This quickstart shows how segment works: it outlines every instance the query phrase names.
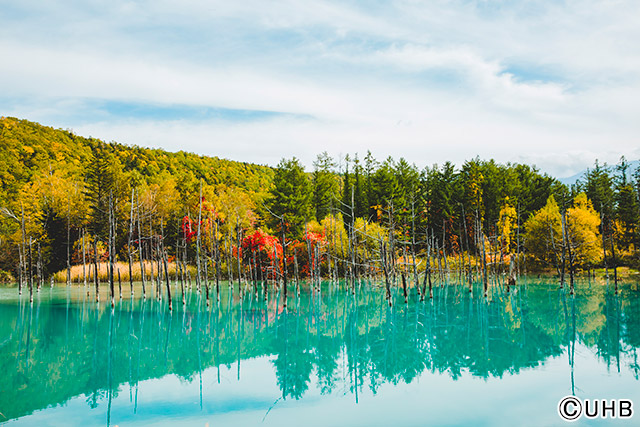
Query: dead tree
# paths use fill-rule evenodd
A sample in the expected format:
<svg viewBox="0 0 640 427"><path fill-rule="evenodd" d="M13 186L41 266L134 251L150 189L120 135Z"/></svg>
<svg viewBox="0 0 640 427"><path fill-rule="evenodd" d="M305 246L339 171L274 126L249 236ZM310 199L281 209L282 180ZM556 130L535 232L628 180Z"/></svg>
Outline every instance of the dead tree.
<svg viewBox="0 0 640 427"><path fill-rule="evenodd" d="M94 272L95 290L96 302L99 302L99 282L98 261L97 236L97 234L94 238L93 247L94 245Z"/></svg>
<svg viewBox="0 0 640 427"><path fill-rule="evenodd" d="M176 258L176 263L179 263L180 267L180 282L182 302L183 306L186 305L185 291L186 271L187 266L185 262L186 254L186 238L183 238L183 246L176 249L177 253ZM184 249L181 252L179 254L180 249ZM183 259L180 261L181 257Z"/></svg>
<svg viewBox="0 0 640 427"><path fill-rule="evenodd" d="M618 293L618 287L617 266L617 262L615 253L615 249L613 236L612 232L609 237L610 243L611 248L612 260L614 275L614 294L617 295Z"/></svg>
<svg viewBox="0 0 640 427"><path fill-rule="evenodd" d="M601 208L600 212L601 220L601 233L602 237L603 259L603 263L604 265L607 282L609 281L608 262L607 264L606 247L605 236L606 232L605 219L604 215L603 206L601 202Z"/></svg>
<svg viewBox="0 0 640 427"><path fill-rule="evenodd" d="M425 297L427 282L429 289L429 298L432 299L433 297L432 285L431 274L431 264L430 260L431 256L431 241L427 230L426 236L427 244L427 255L426 262L425 275L423 281L423 286L422 290L421 301L423 301Z"/></svg>
<svg viewBox="0 0 640 427"><path fill-rule="evenodd" d="M378 236L380 243L380 252L382 268L385 279L386 293L386 298L390 307L392 306L392 301L390 287L391 287L388 268L387 265L387 260L386 245L382 238Z"/></svg>
<svg viewBox="0 0 640 427"><path fill-rule="evenodd" d="M109 269L108 273L110 289L111 304L112 308L115 306L114 300L114 253L115 255L114 242L115 238L114 234L114 211L113 207L114 203L113 196L113 192L111 192L109 197L108 212L109 229L108 236L108 253Z"/></svg>
<svg viewBox="0 0 640 427"><path fill-rule="evenodd" d="M132 245L134 225L133 217L134 201L134 190L132 189L131 195L130 218L128 241L127 247L128 253L129 274L130 290L132 298L134 294L133 279L133 273L132 266L133 260Z"/></svg>
<svg viewBox="0 0 640 427"><path fill-rule="evenodd" d="M38 291L39 292L44 283L43 268L43 264L41 248L40 241L38 241L38 261L37 265L38 277L38 283L37 287Z"/></svg>
<svg viewBox="0 0 640 427"><path fill-rule="evenodd" d="M402 281L404 300L405 304L409 303L408 302L408 295L406 279L406 274L403 270L402 275Z"/></svg>
<svg viewBox="0 0 640 427"><path fill-rule="evenodd" d="M312 289L316 289L313 286L314 280L314 276L313 278L314 272L312 267L313 265L313 260L312 247L311 242L309 236L308 228L305 220L305 238L307 249L308 256L309 270L309 276L311 283L311 285Z"/></svg>
<svg viewBox="0 0 640 427"><path fill-rule="evenodd" d="M196 251L196 267L197 265L196 283L197 291L200 292L201 286L201 257L200 253L201 241L201 230L202 208L202 188L203 182L201 178L200 182L199 199L198 223L197 225Z"/></svg>
<svg viewBox="0 0 640 427"><path fill-rule="evenodd" d="M488 276L486 259L485 236L476 212L476 228L478 237L478 241L481 245L481 251L483 274L483 281L484 297L486 298L488 295Z"/></svg>
<svg viewBox="0 0 640 427"><path fill-rule="evenodd" d="M160 243L161 247L161 256L164 266L167 295L168 300L169 310L172 311L172 302L170 285L170 281L168 271L168 255L166 250L164 246L164 239L162 235L161 237Z"/></svg>
<svg viewBox="0 0 640 427"><path fill-rule="evenodd" d="M86 289L87 285L86 264L86 258L85 237L85 229L83 226L82 231L82 250L83 270L83 278L84 286Z"/></svg>
<svg viewBox="0 0 640 427"><path fill-rule="evenodd" d="M122 289L121 276L119 267L117 267L118 282L119 288L119 299L122 300Z"/></svg>
<svg viewBox="0 0 640 427"><path fill-rule="evenodd" d="M28 280L30 296L30 301L32 304L33 300L33 276L32 272L33 268L32 251L32 237L29 237L29 246L28 267L28 272L27 277L28 275Z"/></svg>
<svg viewBox="0 0 640 427"><path fill-rule="evenodd" d="M216 293L217 301L221 300L220 299L220 295L221 265L221 261L219 243L217 235L218 233L219 223L218 218L216 218L213 239L214 249L215 253L214 255L215 259L216 279Z"/></svg>
<svg viewBox="0 0 640 427"><path fill-rule="evenodd" d="M67 286L70 286L71 282L71 273L70 252L70 244L71 246L70 237L70 212L71 206L70 201L68 198L67 221L67 242L66 246L67 254Z"/></svg>
<svg viewBox="0 0 640 427"><path fill-rule="evenodd" d="M562 213L561 222L562 220L563 243L566 247L568 256L569 265L570 287L570 295L574 295L574 273L575 265L573 253L572 249L573 241L569 227L566 217L566 209ZM564 249L563 247L563 269L564 267Z"/></svg>
<svg viewBox="0 0 640 427"><path fill-rule="evenodd" d="M283 293L284 299L284 303L283 305L285 309L287 305L287 275L286 249L285 226L284 217L280 216L281 224L281 242L283 254L283 285L284 289Z"/></svg>
<svg viewBox="0 0 640 427"><path fill-rule="evenodd" d="M210 258L208 256L205 249L204 268L204 280L205 286L206 300L206 304L208 308L210 305L210 296L209 281L208 266Z"/></svg>
<svg viewBox="0 0 640 427"><path fill-rule="evenodd" d="M140 213L141 206L139 202L138 195L136 191L137 217L138 241L138 248L139 256L140 270L142 285L143 295L143 299L146 299L146 293L145 274L143 257L142 240Z"/></svg>
<svg viewBox="0 0 640 427"><path fill-rule="evenodd" d="M238 281L238 291L239 295L242 295L241 287L242 277L242 259L241 250L242 230L240 225L239 216L236 212L236 227L237 249L237 259Z"/></svg>

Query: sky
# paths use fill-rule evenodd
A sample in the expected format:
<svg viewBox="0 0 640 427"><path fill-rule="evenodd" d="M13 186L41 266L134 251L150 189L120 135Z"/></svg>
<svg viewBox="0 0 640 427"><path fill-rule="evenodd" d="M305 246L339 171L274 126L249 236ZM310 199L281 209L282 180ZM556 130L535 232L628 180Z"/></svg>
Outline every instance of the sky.
<svg viewBox="0 0 640 427"><path fill-rule="evenodd" d="M459 165L472 157L538 165L541 170L558 177L570 176L593 164L596 159L613 165L623 154L629 160L640 159L640 3L636 0L561 0L545 1L467 0L399 1L229 0L68 1L0 0L0 115L23 118L100 139L176 151L180 150L275 166L281 158L297 157L310 169L316 156L324 150L338 160L348 153L364 157L368 149L378 159L403 157L420 168L449 161Z"/></svg>

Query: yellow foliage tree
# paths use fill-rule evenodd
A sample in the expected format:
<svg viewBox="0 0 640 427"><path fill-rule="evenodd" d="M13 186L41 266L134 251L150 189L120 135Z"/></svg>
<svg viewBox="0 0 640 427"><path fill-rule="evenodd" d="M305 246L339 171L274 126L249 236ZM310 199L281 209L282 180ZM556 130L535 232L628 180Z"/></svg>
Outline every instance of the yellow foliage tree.
<svg viewBox="0 0 640 427"><path fill-rule="evenodd" d="M557 266L557 250L553 250L558 247L562 240L561 231L561 218L559 209L554 197L550 196L545 206L536 212L525 222L524 226L526 231L525 236L525 246L529 259L535 264L539 266L547 266L552 265Z"/></svg>
<svg viewBox="0 0 640 427"><path fill-rule="evenodd" d="M583 266L592 264L600 260L602 255L601 240L599 234L600 217L593 207L591 201L589 201L585 193L581 193L576 196L572 207L567 210L567 239L573 253L574 263L577 266Z"/></svg>
<svg viewBox="0 0 640 427"><path fill-rule="evenodd" d="M506 196L504 204L499 213L498 230L500 238L500 248L503 254L507 254L511 252L512 240L514 229L514 225L517 219L517 214L515 208L509 204L509 198Z"/></svg>
<svg viewBox="0 0 640 427"><path fill-rule="evenodd" d="M566 234L563 240L562 217L558 206L554 198L550 196L545 206L530 217L525 224L525 245L530 260L542 267L553 265L558 268L564 248L567 261L569 261L569 251L571 251L574 267L583 267L598 262L601 257L601 248L598 228L600 223L600 218L585 194L581 193L576 196L572 207L566 211Z"/></svg>

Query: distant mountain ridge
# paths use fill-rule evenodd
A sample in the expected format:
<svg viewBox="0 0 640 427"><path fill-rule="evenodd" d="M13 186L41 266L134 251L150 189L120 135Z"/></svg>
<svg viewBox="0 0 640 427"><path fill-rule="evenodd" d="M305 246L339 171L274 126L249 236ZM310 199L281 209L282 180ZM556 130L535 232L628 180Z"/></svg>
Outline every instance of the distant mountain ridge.
<svg viewBox="0 0 640 427"><path fill-rule="evenodd" d="M585 177L587 171L594 167L590 167L589 169L585 169L578 173L571 176L562 178L558 178L558 182L559 181L564 184L569 186L575 184L580 180ZM628 161L629 167L627 171L628 178L631 178L631 174L636 170L636 168L640 167L640 160L635 160L633 161ZM616 172L615 168L617 164L611 165L605 165L610 168L614 173Z"/></svg>

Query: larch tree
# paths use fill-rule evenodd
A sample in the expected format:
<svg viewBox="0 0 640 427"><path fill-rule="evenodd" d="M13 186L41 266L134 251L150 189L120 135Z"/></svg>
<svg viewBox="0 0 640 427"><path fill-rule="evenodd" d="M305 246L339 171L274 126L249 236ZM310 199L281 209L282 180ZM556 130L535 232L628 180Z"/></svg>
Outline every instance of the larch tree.
<svg viewBox="0 0 640 427"><path fill-rule="evenodd" d="M539 266L543 266L552 265L559 270L559 261L560 245L562 241L561 232L561 217L559 208L553 196L550 196L545 206L528 218L524 225L526 232L525 236L527 253L533 262Z"/></svg>
<svg viewBox="0 0 640 427"><path fill-rule="evenodd" d="M311 184L309 179L298 159L294 157L291 159L282 159L277 166L275 172L273 186L270 192L270 196L267 200L267 206L272 213L283 218L285 223L294 236L302 236L306 220L311 218L312 213L311 192ZM279 218L272 217L266 221L279 230L281 222Z"/></svg>
<svg viewBox="0 0 640 427"><path fill-rule="evenodd" d="M588 199L585 193L580 193L575 198L572 207L567 210L567 239L574 258L573 263L577 267L583 267L592 265L600 260L602 254L601 241L599 233L600 219L599 215L595 210L592 204Z"/></svg>
<svg viewBox="0 0 640 427"><path fill-rule="evenodd" d="M334 198L337 197L339 189L339 182L335 173L336 162L325 151L317 156L313 164L314 168L312 175L313 199L313 207L316 219L320 222L330 211L331 206L334 202Z"/></svg>

